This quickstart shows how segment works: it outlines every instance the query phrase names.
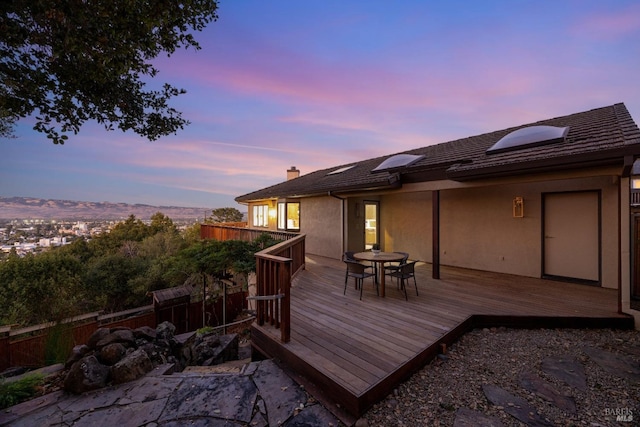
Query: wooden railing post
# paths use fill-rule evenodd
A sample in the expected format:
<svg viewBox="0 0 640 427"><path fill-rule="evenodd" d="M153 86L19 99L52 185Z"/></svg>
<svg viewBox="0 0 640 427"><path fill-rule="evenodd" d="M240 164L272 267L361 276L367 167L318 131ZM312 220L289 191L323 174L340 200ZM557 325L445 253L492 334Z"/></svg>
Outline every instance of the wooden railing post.
<svg viewBox="0 0 640 427"><path fill-rule="evenodd" d="M261 251L256 254L256 298L256 322L262 327L265 323L280 329L281 341L287 343L290 339L291 323L290 292L292 279L298 271L304 268L304 249L305 235L299 235L292 239L285 241Z"/></svg>

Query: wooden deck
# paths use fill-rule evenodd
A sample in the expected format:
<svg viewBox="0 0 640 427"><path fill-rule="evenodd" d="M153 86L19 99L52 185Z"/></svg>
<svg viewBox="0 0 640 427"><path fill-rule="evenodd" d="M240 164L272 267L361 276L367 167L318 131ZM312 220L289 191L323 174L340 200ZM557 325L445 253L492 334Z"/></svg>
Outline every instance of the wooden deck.
<svg viewBox="0 0 640 427"><path fill-rule="evenodd" d="M386 298L377 297L371 280L365 280L364 294L361 302L352 280L343 296L345 267L342 262L320 257L307 257L305 270L295 278L291 292L291 341L281 344L279 331L267 326L252 325L252 344L256 351L280 361L319 399L333 408L344 421L357 417L392 391L395 386L436 357L443 347L450 345L464 333L476 327L499 326L522 327L602 327L633 328L633 318L617 313L617 291L590 286L454 268L441 267L441 280L432 280L430 264L419 263L416 269L419 297L411 283L408 302L394 284L387 281Z"/></svg>

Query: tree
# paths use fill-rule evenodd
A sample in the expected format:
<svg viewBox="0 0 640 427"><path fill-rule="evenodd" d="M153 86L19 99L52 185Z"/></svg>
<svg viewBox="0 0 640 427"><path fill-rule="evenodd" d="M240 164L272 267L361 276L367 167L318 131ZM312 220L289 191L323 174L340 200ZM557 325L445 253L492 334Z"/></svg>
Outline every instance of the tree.
<svg viewBox="0 0 640 427"><path fill-rule="evenodd" d="M55 0L6 0L0 2L0 135L9 135L16 120L36 114L35 129L46 134L54 143L64 143L68 132L77 133L86 120L95 120L110 131L116 127L124 131L130 130L151 140L176 132L188 123L179 112L168 105L169 99L186 92L165 83L161 89L150 90L145 87L148 80L159 73L152 60L164 52L169 56L180 48L201 48L190 31L201 31L209 22L217 20L217 0L154 1L134 0L77 0L62 2Z"/></svg>
<svg viewBox="0 0 640 427"><path fill-rule="evenodd" d="M207 220L211 222L217 223L234 222L241 222L243 219L243 215L238 209L231 207L226 207L224 208L217 208L212 210L212 215Z"/></svg>

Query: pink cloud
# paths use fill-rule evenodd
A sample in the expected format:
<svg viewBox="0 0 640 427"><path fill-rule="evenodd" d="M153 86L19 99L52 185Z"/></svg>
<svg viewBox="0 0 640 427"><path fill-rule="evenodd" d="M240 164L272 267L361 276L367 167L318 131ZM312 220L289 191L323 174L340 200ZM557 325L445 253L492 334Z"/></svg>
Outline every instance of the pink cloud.
<svg viewBox="0 0 640 427"><path fill-rule="evenodd" d="M594 38L606 40L614 40L631 34L640 31L640 4L636 3L623 9L610 12L601 10L597 14L586 16L572 27L573 32Z"/></svg>

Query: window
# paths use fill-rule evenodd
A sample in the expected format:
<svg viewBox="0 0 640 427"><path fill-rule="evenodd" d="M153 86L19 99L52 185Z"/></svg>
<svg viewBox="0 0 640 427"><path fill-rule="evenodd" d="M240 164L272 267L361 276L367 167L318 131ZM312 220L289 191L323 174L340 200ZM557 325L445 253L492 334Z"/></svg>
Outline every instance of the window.
<svg viewBox="0 0 640 427"><path fill-rule="evenodd" d="M300 202L278 202L278 229L285 230L300 231Z"/></svg>
<svg viewBox="0 0 640 427"><path fill-rule="evenodd" d="M268 213L269 209L268 205L253 205L252 225L255 227L268 227Z"/></svg>

